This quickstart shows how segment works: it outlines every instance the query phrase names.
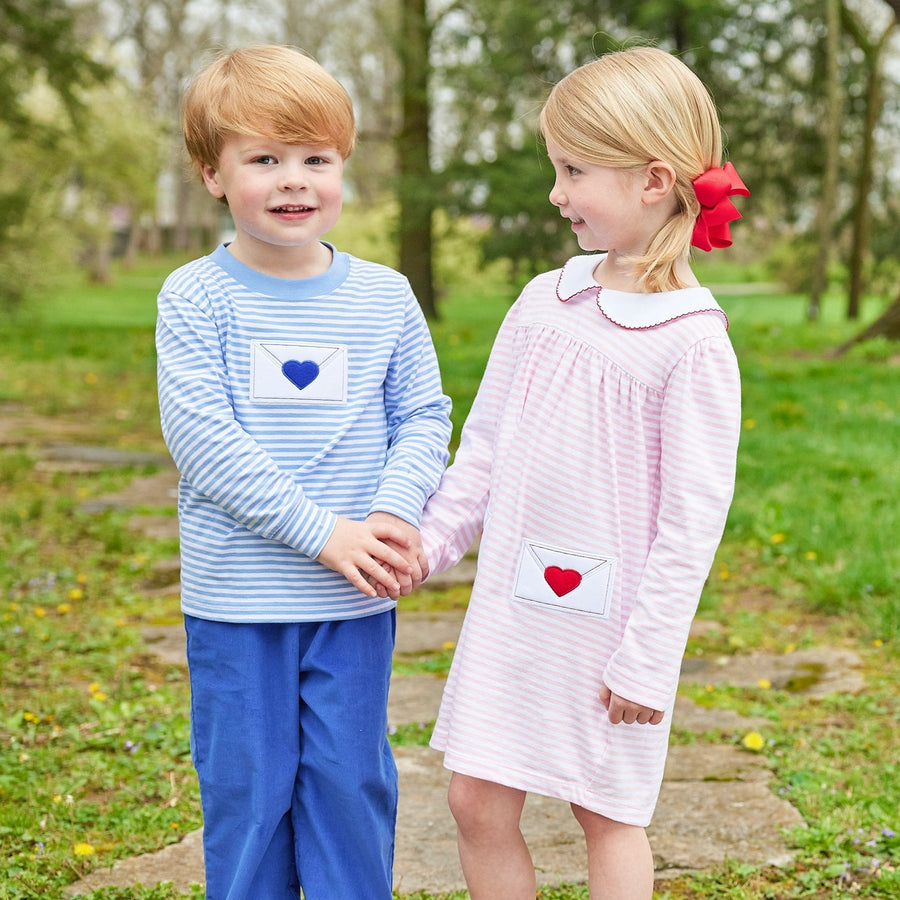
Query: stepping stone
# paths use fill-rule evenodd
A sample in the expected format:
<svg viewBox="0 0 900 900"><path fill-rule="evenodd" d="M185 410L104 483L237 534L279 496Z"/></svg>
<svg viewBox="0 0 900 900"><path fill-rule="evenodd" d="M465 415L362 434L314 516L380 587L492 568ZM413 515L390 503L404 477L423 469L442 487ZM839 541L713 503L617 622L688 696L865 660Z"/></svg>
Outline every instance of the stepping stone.
<svg viewBox="0 0 900 900"><path fill-rule="evenodd" d="M757 652L742 655L724 656L709 660L694 658L686 660L682 672L682 681L696 683L742 687L756 687L762 678L770 682L773 688L801 694L816 700L833 693L858 693L866 688L860 656L848 648L823 647L780 654Z"/></svg>

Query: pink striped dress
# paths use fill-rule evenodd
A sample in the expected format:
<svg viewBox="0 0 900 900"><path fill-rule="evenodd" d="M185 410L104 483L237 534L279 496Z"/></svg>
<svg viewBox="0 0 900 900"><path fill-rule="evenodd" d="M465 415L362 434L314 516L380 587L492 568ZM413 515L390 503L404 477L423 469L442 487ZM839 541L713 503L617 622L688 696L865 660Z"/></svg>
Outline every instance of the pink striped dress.
<svg viewBox="0 0 900 900"><path fill-rule="evenodd" d="M569 801L618 821L643 826L650 822L661 784L678 675L691 620L721 536L732 495L740 419L740 379L724 315L709 291L700 287L649 295L602 290L592 277L598 255L573 257L562 269L539 276L526 287L502 324L454 461L426 508L421 531L432 573L453 566L483 529L477 575L432 739L450 770ZM610 725L598 694L603 682L619 696L667 713L661 725Z"/></svg>

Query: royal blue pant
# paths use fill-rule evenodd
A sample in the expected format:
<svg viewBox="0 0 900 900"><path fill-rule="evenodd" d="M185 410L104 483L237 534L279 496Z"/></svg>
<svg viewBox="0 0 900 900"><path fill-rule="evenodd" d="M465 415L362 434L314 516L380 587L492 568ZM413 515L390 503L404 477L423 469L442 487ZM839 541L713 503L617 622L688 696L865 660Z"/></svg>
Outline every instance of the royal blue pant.
<svg viewBox="0 0 900 900"><path fill-rule="evenodd" d="M394 610L368 617L324 623L231 624L186 617L187 649L191 685L192 753L199 778L204 819L204 851L208 900L298 900L301 886L306 900L390 900L397 802L397 771L387 739L387 700L395 626Z"/></svg>

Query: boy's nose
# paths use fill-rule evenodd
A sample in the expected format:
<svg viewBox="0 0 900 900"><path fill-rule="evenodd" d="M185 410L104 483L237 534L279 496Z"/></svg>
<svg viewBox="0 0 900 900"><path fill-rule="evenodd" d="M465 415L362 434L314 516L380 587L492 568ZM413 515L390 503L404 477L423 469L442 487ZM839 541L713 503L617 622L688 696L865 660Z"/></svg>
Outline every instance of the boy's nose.
<svg viewBox="0 0 900 900"><path fill-rule="evenodd" d="M309 183L305 169L302 165L289 165L283 167L281 172L280 185L282 190L299 190L306 189Z"/></svg>

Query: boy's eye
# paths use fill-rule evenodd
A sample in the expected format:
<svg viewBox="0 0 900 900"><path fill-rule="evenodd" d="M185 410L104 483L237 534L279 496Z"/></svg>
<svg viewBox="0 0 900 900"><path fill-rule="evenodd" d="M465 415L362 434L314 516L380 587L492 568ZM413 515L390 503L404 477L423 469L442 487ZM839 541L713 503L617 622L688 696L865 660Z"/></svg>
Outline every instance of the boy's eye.
<svg viewBox="0 0 900 900"><path fill-rule="evenodd" d="M319 156L311 156L305 160L307 165L311 165L316 166L325 164L329 161L323 157Z"/></svg>
<svg viewBox="0 0 900 900"><path fill-rule="evenodd" d="M275 156L267 155L262 155L254 158L253 162L263 165L270 165L276 162Z"/></svg>

